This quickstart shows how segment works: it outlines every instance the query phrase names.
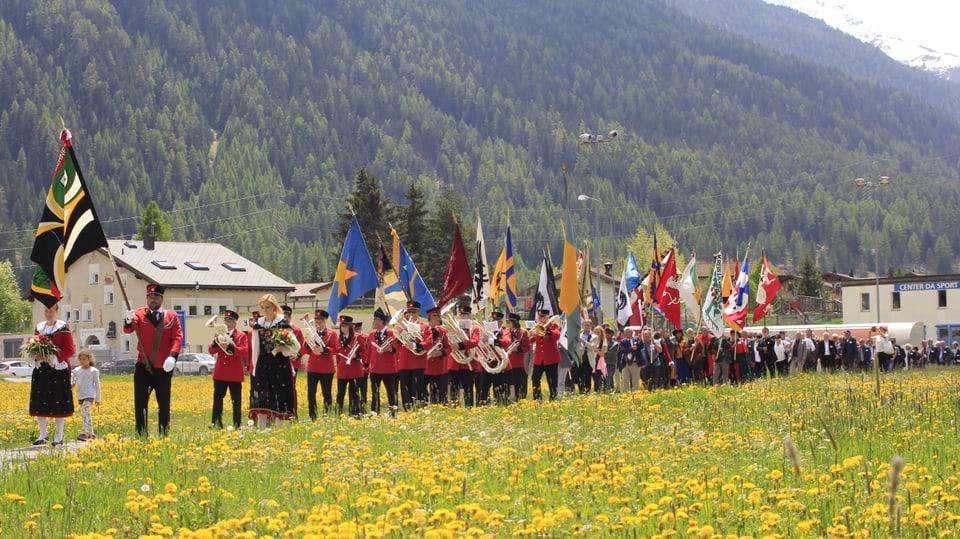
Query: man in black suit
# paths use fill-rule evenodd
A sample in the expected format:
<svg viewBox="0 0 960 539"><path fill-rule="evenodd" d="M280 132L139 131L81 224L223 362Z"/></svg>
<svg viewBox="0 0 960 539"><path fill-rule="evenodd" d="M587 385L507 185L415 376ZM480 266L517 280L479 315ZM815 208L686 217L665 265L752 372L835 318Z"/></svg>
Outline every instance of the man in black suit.
<svg viewBox="0 0 960 539"><path fill-rule="evenodd" d="M848 372L852 371L856 363L858 345L857 341L852 335L850 330L846 330L840 344L840 353L843 369Z"/></svg>
<svg viewBox="0 0 960 539"><path fill-rule="evenodd" d="M828 371L833 371L836 367L836 362L837 350L835 342L831 338L830 334L824 332L822 340L816 343L816 357L820 360L820 364L823 370Z"/></svg>

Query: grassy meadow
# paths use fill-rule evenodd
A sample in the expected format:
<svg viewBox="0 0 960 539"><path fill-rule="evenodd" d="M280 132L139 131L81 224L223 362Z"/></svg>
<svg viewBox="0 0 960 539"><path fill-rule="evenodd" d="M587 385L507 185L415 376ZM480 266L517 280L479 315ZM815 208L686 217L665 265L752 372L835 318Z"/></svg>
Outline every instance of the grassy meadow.
<svg viewBox="0 0 960 539"><path fill-rule="evenodd" d="M337 417L283 424L264 430L208 430L212 383L209 377L175 377L170 438L133 439L132 376L103 376L104 402L94 413L99 440L74 451L44 447L35 461L5 461L0 477L0 537L155 538L286 537L716 537L953 537L960 534L960 426L960 370L936 368L883 375L879 391L873 376L813 374L756 382L744 387L692 387L649 393L579 396L550 403L467 409L430 407L411 413L359 420ZM29 384L0 381L0 448L27 447L36 435L36 421L27 415ZM75 438L81 421L78 414L67 421L67 439ZM156 431L156 406L151 402L151 428ZM302 376L299 400L307 400Z"/></svg>

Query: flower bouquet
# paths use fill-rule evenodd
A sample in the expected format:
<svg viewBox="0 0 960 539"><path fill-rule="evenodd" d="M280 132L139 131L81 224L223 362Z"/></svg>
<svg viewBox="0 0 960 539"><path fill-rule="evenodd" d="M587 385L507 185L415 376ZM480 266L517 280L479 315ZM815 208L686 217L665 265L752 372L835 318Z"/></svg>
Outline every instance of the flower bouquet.
<svg viewBox="0 0 960 539"><path fill-rule="evenodd" d="M290 329L283 328L274 330L272 338L273 350L279 352L288 357L294 354L299 350L300 346L293 332Z"/></svg>
<svg viewBox="0 0 960 539"><path fill-rule="evenodd" d="M52 341L48 335L36 334L27 339L21 347L21 355L26 359L33 359L38 362L49 362L51 357L55 357L59 349Z"/></svg>

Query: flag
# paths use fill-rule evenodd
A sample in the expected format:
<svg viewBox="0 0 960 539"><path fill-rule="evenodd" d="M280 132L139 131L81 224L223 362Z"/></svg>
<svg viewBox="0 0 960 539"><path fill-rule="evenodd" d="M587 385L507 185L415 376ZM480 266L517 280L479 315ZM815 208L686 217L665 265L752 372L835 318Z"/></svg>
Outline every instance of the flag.
<svg viewBox="0 0 960 539"><path fill-rule="evenodd" d="M777 276L773 273L764 251L762 257L762 264L758 286L756 301L756 306L753 315L753 322L755 323L764 318L769 307L772 303L777 291L781 288L781 284Z"/></svg>
<svg viewBox="0 0 960 539"><path fill-rule="evenodd" d="M379 284L377 273L370 256L356 217L354 214L351 219L351 224L346 236L331 290L327 309L332 320L336 320L339 313L356 300L368 292L377 288Z"/></svg>
<svg viewBox="0 0 960 539"><path fill-rule="evenodd" d="M626 271L627 289L634 292L640 285L640 273L633 252L630 251L627 262Z"/></svg>
<svg viewBox="0 0 960 539"><path fill-rule="evenodd" d="M742 330L745 325L749 292L749 282L748 255L745 253L742 265L732 291L724 307L724 317L732 327L737 330Z"/></svg>
<svg viewBox="0 0 960 539"><path fill-rule="evenodd" d="M696 270L696 253L693 252L690 259L681 276L679 287L679 292L681 300L685 303L687 310L694 319L699 315L700 298L699 281Z"/></svg>
<svg viewBox="0 0 960 539"><path fill-rule="evenodd" d="M568 353L571 358L579 358L579 336L581 328L580 311L580 301L576 270L577 254L573 236L570 213L567 209L565 217L563 262L559 301L561 311L566 317L566 334L568 342Z"/></svg>
<svg viewBox="0 0 960 539"><path fill-rule="evenodd" d="M459 223L455 223L454 234L450 249L450 255L443 276L443 288L439 302L440 306L445 306L471 287L472 277L460 229Z"/></svg>
<svg viewBox="0 0 960 539"><path fill-rule="evenodd" d="M391 262L391 260L382 243L380 245L380 266L379 270L380 280L380 284L377 295L377 305L386 312L392 315L404 311L406 306L407 297L403 289L400 285L399 280Z"/></svg>
<svg viewBox="0 0 960 539"><path fill-rule="evenodd" d="M473 281L472 300L474 313L478 313L486 307L486 303L490 296L490 278L481 221L478 214Z"/></svg>
<svg viewBox="0 0 960 539"><path fill-rule="evenodd" d="M654 233L653 240L653 253L651 265L648 274L644 291L644 301L650 304L657 309L657 303L652 296L659 286L659 282L662 268L662 258L659 251L656 233Z"/></svg>
<svg viewBox="0 0 960 539"><path fill-rule="evenodd" d="M48 192L37 231L30 259L38 264L31 287L33 297L49 308L59 301L65 288L67 269L82 256L102 247L109 247L72 147L72 133L64 128L60 134L61 147L50 188Z"/></svg>
<svg viewBox="0 0 960 539"><path fill-rule="evenodd" d="M555 279L548 251L544 250L539 283L532 307L528 316L530 320L535 320L537 311L541 309L546 309L550 311L551 315L560 313L557 296Z"/></svg>
<svg viewBox="0 0 960 539"><path fill-rule="evenodd" d="M496 309L505 302L502 297L505 296L506 282L505 278L506 270L505 270L507 258L506 253L506 247L503 247L495 265L491 280L490 289L490 299Z"/></svg>
<svg viewBox="0 0 960 539"><path fill-rule="evenodd" d="M616 315L617 322L623 326L628 325L633 314L632 309L633 302L631 299L633 295L633 291L628 289L627 270L625 266L620 283L617 300Z"/></svg>
<svg viewBox="0 0 960 539"><path fill-rule="evenodd" d="M717 253L714 257L714 267L711 275L710 282L706 297L704 301L702 312L702 317L703 325L709 329L714 335L719 337L722 333L723 329L722 292L721 277L723 269L722 253Z"/></svg>
<svg viewBox="0 0 960 539"><path fill-rule="evenodd" d="M725 301L733 292L733 284L731 280L730 273L726 265L723 269L723 274L721 283L721 296ZM734 268L735 271L735 265Z"/></svg>
<svg viewBox="0 0 960 539"><path fill-rule="evenodd" d="M660 314L665 316L660 306L661 298L661 292L666 273L665 269L671 258L674 252L672 248L662 258L659 264L659 272L657 272L657 278L650 281L656 285L651 284L649 297L652 302L652 307ZM676 273L674 262L674 274Z"/></svg>
<svg viewBox="0 0 960 539"><path fill-rule="evenodd" d="M394 246L394 252L398 257L395 262L395 267L400 285L409 299L419 302L424 312L434 308L437 304L419 273L411 257L400 241L399 236L395 229L391 229Z"/></svg>
<svg viewBox="0 0 960 539"><path fill-rule="evenodd" d="M677 275L674 250L672 248L664 258L665 261L660 278L660 285L654 294L658 303L658 309L664 317L672 323L677 328L681 328L681 316L679 286Z"/></svg>
<svg viewBox="0 0 960 539"><path fill-rule="evenodd" d="M506 310L505 314L509 314L515 310L517 306L517 289L515 271L514 256L512 246L511 227L508 222L507 228L504 252L505 256L504 275L503 280Z"/></svg>
<svg viewBox="0 0 960 539"><path fill-rule="evenodd" d="M577 270L578 292L581 302L581 306L584 311L588 312L592 311L595 307L593 289L593 281L589 263L589 252L587 247L577 258Z"/></svg>

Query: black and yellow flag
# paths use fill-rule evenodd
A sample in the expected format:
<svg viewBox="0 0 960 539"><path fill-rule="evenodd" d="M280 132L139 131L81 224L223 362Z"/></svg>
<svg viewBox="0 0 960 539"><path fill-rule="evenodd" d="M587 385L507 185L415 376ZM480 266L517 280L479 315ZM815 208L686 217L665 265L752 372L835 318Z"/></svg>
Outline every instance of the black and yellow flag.
<svg viewBox="0 0 960 539"><path fill-rule="evenodd" d="M60 133L61 147L51 187L48 192L30 258L39 265L35 272L31 289L33 297L49 308L59 301L64 290L67 269L82 256L101 247L107 247L107 241L76 159L71 143L72 133L64 128Z"/></svg>

